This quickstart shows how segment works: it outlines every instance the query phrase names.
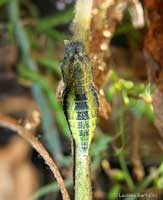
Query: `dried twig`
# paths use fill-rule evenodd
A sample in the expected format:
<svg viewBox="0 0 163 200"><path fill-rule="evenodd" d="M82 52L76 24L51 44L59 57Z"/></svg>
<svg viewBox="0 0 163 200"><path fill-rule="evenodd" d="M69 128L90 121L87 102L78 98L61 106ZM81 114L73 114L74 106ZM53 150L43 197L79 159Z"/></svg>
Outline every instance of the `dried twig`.
<svg viewBox="0 0 163 200"><path fill-rule="evenodd" d="M10 117L0 114L0 126L8 128L16 132L28 142L29 142L36 151L41 155L45 162L49 167L54 175L60 187L62 195L64 200L70 200L69 195L66 188L62 177L58 169L58 168L45 148L33 134L23 127L18 124L17 125L17 121Z"/></svg>
<svg viewBox="0 0 163 200"><path fill-rule="evenodd" d="M108 78L109 64L111 56L110 45L111 39L116 29L118 23L122 20L123 14L124 9L127 7L127 0L121 0L113 1L115 0L110 1L104 0L97 0L93 2L92 18L91 23L91 31L92 29L89 39L89 54L93 62L94 66L94 81L99 94L99 98L100 102L99 112L100 116L106 119L108 119L109 115L111 111L111 107L110 105L106 100L104 95L103 86L106 82Z"/></svg>

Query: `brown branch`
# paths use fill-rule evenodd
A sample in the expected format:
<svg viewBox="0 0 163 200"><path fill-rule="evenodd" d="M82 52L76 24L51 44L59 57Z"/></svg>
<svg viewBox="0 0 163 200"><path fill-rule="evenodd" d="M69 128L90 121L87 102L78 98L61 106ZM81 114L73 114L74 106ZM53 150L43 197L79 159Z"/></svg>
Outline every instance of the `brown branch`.
<svg viewBox="0 0 163 200"><path fill-rule="evenodd" d="M0 114L0 126L11 129L11 130L16 132L27 141L27 142L31 144L34 149L41 155L45 162L47 164L54 175L60 187L63 199L64 200L70 200L70 198L66 188L62 177L58 169L58 168L49 154L45 148L33 134L18 124L16 120L10 117Z"/></svg>
<svg viewBox="0 0 163 200"><path fill-rule="evenodd" d="M128 0L119 0L113 1L101 0L100 0L93 1L92 19L91 22L91 30L89 40L89 55L91 58L93 62L94 68L94 82L97 89L98 90L100 106L99 109L99 115L105 119L108 119L111 112L111 105L107 102L105 98L103 89L102 89L104 85L107 81L108 80L108 76L109 66L111 62L111 56L110 43L113 35L116 29L117 25L121 20L123 16L123 12L127 5Z"/></svg>
<svg viewBox="0 0 163 200"><path fill-rule="evenodd" d="M163 136L163 122L162 124L163 118L163 22L163 14L162 10L163 6L163 1L161 0L156 1L152 0L149 1L145 0L144 2L148 12L148 16L150 21L150 23L147 34L146 33L144 47L146 55L146 62L148 73L149 81L155 84L156 86L153 96L153 105L155 117L155 124L161 136Z"/></svg>

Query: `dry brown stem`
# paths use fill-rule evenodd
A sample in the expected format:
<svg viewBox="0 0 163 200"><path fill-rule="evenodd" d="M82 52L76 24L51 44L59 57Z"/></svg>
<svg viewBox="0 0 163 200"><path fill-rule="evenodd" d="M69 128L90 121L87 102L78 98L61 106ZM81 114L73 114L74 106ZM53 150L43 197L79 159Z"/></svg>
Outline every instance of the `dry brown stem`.
<svg viewBox="0 0 163 200"><path fill-rule="evenodd" d="M147 34L145 38L145 48L147 65L149 80L155 83L156 85L156 89L153 96L153 103L156 120L155 124L161 134L162 137L163 133L163 127L162 123L163 119L163 103L162 105L163 99L162 101L163 93L163 22L163 11L162 13L163 5L163 1L161 0L153 1L155 0L145 0L145 5L148 10L148 14L150 22L150 25Z"/></svg>
<svg viewBox="0 0 163 200"><path fill-rule="evenodd" d="M91 30L90 39L90 46L89 44L90 50L90 56L92 59L94 66L94 81L97 88L99 92L99 96L100 104L99 113L103 118L107 119L111 111L111 107L110 105L106 100L102 88L106 81L108 76L107 76L109 69L109 64L111 56L110 46L110 42L113 34L119 21L122 19L124 10L127 5L127 1L125 0L112 1L100 0L95 0L94 3L92 14Z"/></svg>
<svg viewBox="0 0 163 200"><path fill-rule="evenodd" d="M11 130L16 132L22 137L29 143L30 143L35 150L41 155L45 162L49 167L54 175L60 187L63 199L66 200L70 200L69 195L66 188L64 184L63 178L62 178L57 166L56 165L49 154L45 148L33 134L23 127L18 124L16 120L10 117L0 114L0 126L11 129Z"/></svg>

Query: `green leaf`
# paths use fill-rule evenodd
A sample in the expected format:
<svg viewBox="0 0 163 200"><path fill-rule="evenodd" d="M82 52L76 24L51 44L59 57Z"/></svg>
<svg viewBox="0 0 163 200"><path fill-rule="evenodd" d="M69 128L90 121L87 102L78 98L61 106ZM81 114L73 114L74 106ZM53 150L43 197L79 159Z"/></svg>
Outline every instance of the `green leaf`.
<svg viewBox="0 0 163 200"><path fill-rule="evenodd" d="M116 169L116 171L113 175L113 178L118 181L121 181L125 179L125 175L123 171L121 170Z"/></svg>
<svg viewBox="0 0 163 200"><path fill-rule="evenodd" d="M53 71L55 74L60 75L61 74L60 67L59 68L60 64L54 59L49 58L41 57L37 60L39 64L44 66Z"/></svg>
<svg viewBox="0 0 163 200"><path fill-rule="evenodd" d="M35 192L32 198L34 200L38 199L44 195L45 195L49 193L59 191L60 188L59 187L58 183L54 182L55 183L51 183L47 185L42 187L37 191ZM73 181L71 180L65 180L65 186L67 187L71 187L73 185Z"/></svg>
<svg viewBox="0 0 163 200"><path fill-rule="evenodd" d="M116 90L114 86L114 84L111 84L108 88L105 94L106 99L109 101L111 101L116 92Z"/></svg>
<svg viewBox="0 0 163 200"><path fill-rule="evenodd" d="M108 75L108 79L114 81L118 80L118 76L116 72L114 70L110 70Z"/></svg>
<svg viewBox="0 0 163 200"><path fill-rule="evenodd" d="M65 40L65 35L63 33L56 30L50 29L48 29L45 33L46 35L54 40L61 41Z"/></svg>
<svg viewBox="0 0 163 200"><path fill-rule="evenodd" d="M25 68L22 66L21 65L18 69L20 76L21 76L26 79L30 80L38 84L44 92L50 105L54 113L58 113L56 114L55 115L56 121L60 126L65 136L69 138L69 129L63 112L61 106L57 100L56 94L54 92L49 83L47 79L43 77L40 73L34 72Z"/></svg>
<svg viewBox="0 0 163 200"><path fill-rule="evenodd" d="M55 15L41 19L38 22L36 30L39 32L43 32L47 30L48 29L49 29L58 25L62 25L68 23L72 20L74 14L73 13L72 8L68 9Z"/></svg>
<svg viewBox="0 0 163 200"><path fill-rule="evenodd" d="M7 3L7 0L0 0L0 6L2 6Z"/></svg>
<svg viewBox="0 0 163 200"><path fill-rule="evenodd" d="M144 115L148 117L153 123L155 118L154 116L154 113L152 104L146 103L142 100L139 100L131 99L129 103L129 105L137 116L141 116Z"/></svg>
<svg viewBox="0 0 163 200"><path fill-rule="evenodd" d="M117 199L118 196L120 192L121 188L122 187L118 184L116 185L114 185L110 190L108 194L108 200L113 200Z"/></svg>
<svg viewBox="0 0 163 200"><path fill-rule="evenodd" d="M122 86L127 90L129 90L133 88L134 84L132 81L124 80L125 79L120 79Z"/></svg>

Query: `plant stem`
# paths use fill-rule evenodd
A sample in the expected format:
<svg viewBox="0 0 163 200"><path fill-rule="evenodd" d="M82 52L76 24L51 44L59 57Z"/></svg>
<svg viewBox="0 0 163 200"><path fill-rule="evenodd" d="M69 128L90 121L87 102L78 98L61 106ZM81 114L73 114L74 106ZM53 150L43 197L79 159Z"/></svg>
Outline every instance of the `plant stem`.
<svg viewBox="0 0 163 200"><path fill-rule="evenodd" d="M91 178L91 168L90 157L89 153L86 155L81 154L81 149L80 151L77 147L75 150L75 200L82 200L86 199L88 200L92 200L92 195Z"/></svg>
<svg viewBox="0 0 163 200"><path fill-rule="evenodd" d="M74 171L75 195L75 200L83 200L87 199L88 200L92 200L92 196L91 175L91 164L90 153L84 154L81 152L81 148L77 144L73 146L73 151L75 152L74 159ZM74 23L74 31L73 40L76 41L82 41L85 46L87 51L88 49L88 34L90 29L91 13L92 6L93 2L93 0L77 0L76 2L75 11L75 15L73 23Z"/></svg>
<svg viewBox="0 0 163 200"><path fill-rule="evenodd" d="M74 40L79 40L83 41L86 45L88 37L88 32L90 28L91 12L93 1L91 0L77 0L75 8L75 12L74 23Z"/></svg>
<svg viewBox="0 0 163 200"><path fill-rule="evenodd" d="M119 161L122 169L125 175L125 179L129 189L132 190L134 189L134 184L132 179L130 175L126 164L125 157L123 150L122 148L122 152L119 152Z"/></svg>
<svg viewBox="0 0 163 200"><path fill-rule="evenodd" d="M121 139L121 148L119 150L118 155L120 164L122 169L125 174L125 179L129 189L132 190L134 189L134 184L129 172L127 166L125 159L125 140L124 125L124 115L125 109L121 109L120 112L119 128Z"/></svg>

